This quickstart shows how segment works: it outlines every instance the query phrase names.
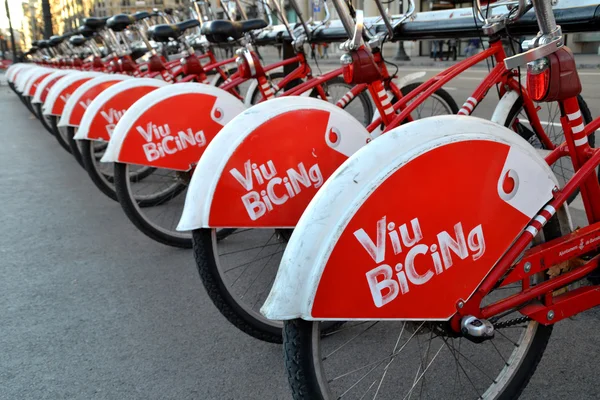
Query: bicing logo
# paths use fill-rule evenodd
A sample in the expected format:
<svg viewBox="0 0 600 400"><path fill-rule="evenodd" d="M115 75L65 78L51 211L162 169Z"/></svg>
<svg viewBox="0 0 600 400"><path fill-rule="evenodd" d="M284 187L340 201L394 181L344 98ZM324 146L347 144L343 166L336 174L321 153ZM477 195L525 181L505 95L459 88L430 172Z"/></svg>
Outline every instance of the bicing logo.
<svg viewBox="0 0 600 400"><path fill-rule="evenodd" d="M379 308L391 302L401 294L405 294L409 292L412 286L424 285L437 276L442 274L453 266L457 256L461 260L471 257L474 262L482 257L486 250L483 228L481 224L474 227L466 235L461 221L455 224L453 233L442 231L425 239L418 218L412 219L409 224L405 223L398 226L393 222L387 222L387 217L383 216L376 224L376 235L373 239L362 228L355 231L354 236L377 265L366 273L366 278L375 306Z"/></svg>
<svg viewBox="0 0 600 400"><path fill-rule="evenodd" d="M308 168L301 162L294 168L287 169L283 175L279 175L272 159L260 166L248 159L244 164L244 173L240 172L237 168L232 168L229 172L244 189L247 193L240 197L250 218L254 221L260 218L277 207L282 205L302 192L303 188L313 187L317 190L323 183L323 177L318 162Z"/></svg>

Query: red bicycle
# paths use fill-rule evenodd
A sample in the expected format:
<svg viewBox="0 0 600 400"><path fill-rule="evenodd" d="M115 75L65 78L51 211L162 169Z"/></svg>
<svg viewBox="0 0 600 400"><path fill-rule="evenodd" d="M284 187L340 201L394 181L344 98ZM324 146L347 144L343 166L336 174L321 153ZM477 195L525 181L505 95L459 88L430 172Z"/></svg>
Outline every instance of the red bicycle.
<svg viewBox="0 0 600 400"><path fill-rule="evenodd" d="M266 317L285 320L284 341L288 378L296 399L353 397L398 398L420 397L512 399L519 397L539 363L555 323L600 304L597 270L599 259L600 188L596 171L600 162L600 152L590 146L589 138L600 125L600 117L586 125L577 99L582 89L572 52L566 47L549 0L532 0L540 30L529 51L504 60L508 70L527 64L527 93L535 102L558 102L565 141L543 159L530 144L511 131L477 118L435 117L399 127L357 152L335 173L307 209L290 239L274 287L263 309ZM573 231L566 202L580 189L589 226ZM570 158L575 174L562 186L549 166L562 157ZM333 334L323 335L320 327L324 320L348 321Z"/></svg>

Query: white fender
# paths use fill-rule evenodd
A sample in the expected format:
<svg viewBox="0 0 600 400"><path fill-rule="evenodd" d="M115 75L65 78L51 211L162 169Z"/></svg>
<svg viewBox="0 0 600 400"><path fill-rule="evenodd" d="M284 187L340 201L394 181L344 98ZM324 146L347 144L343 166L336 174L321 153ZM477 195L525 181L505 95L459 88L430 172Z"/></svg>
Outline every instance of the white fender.
<svg viewBox="0 0 600 400"><path fill-rule="evenodd" d="M408 245L404 242L397 256L392 255L391 244L380 253L379 241L385 242L388 231L400 228L391 221L394 214L403 213L426 222L421 238L425 238L426 250L439 230L438 215L448 215L453 224L463 219L446 208L446 200L458 195L452 204L457 204L468 218L479 220L481 209L474 212L464 202L476 201L485 202L471 198L461 198L459 193L436 192L436 182L426 181L417 186L402 188L394 185L395 194L384 203L371 204L370 208L361 208L369 199L382 193L381 189L387 183L399 183L392 179L405 171L417 183L422 175L414 171L414 165L424 165L432 171L448 170L448 159L440 165L428 157L472 145L494 146L503 155L493 167L499 172L500 179L497 183L492 175L486 183L494 201L526 225L552 197L552 189L558 183L550 168L528 143L513 132L497 124L479 118L450 115L426 118L396 128L359 150L335 172L313 199L298 223L284 253L273 287L261 311L268 318L275 320L299 318L310 320L328 319L314 314L315 297L326 267L332 271L344 270L333 282L329 272L329 287L335 283L338 287L329 291L329 298L344 300L351 296L366 300L358 305L369 310L362 316L351 318L341 314L342 319L373 319L373 315L383 313L374 319L449 319L456 311L456 299L443 302L437 294L427 293L436 298L436 303L424 301L422 308L442 307L440 314L431 316L418 313L411 318L403 317L407 311L397 312L398 306L411 310L421 307L412 296L418 295L427 287L414 284L389 305L373 303L369 284L365 278L365 271L373 267L369 264L364 265L365 258L375 265L383 261L397 267L395 271L402 271L403 264L392 264L394 257L407 257L401 262L408 264L407 250L416 243ZM445 275L434 275L437 287L468 291L462 299L467 300L480 283L471 283L472 287L462 283L466 274L475 274L471 268L462 268L467 261L479 268L476 272L487 274L495 262L487 258L489 254L501 256L515 238L504 234L498 236L502 244L488 243L487 254L484 241L483 269L469 257L455 261L454 269L442 271ZM370 239L378 236L379 222L383 221L381 238L376 240L377 246L369 256L358 241L356 216L369 221L365 228ZM339 257L341 248L336 248L342 237L352 246L344 256L352 260L350 265L328 264L334 252ZM418 205L426 211L418 212L403 203L423 200L415 193L432 194L427 203ZM456 180L471 185L468 176L459 176L442 184L454 186ZM421 270L432 267L431 257L423 255L420 262ZM511 177L515 183L509 193L502 192L506 177ZM353 293L344 293L345 285L353 280L361 285L352 287ZM458 281L446 282L442 277L452 276ZM493 235L491 228L486 224L486 235ZM385 216L391 214L390 224L386 225ZM508 215L496 215L496 219L508 218ZM474 191L480 190L479 186L471 186ZM471 160L468 154L463 160ZM483 162L489 162L482 154ZM472 226L464 226L467 232ZM385 314L391 308L394 312ZM489 174L488 170L479 173Z"/></svg>
<svg viewBox="0 0 600 400"><path fill-rule="evenodd" d="M45 115L53 115L60 116L63 110L64 105L70 96L80 84L95 77L102 75L102 72L85 71L81 72L75 72L58 81L50 90L42 109L42 113Z"/></svg>
<svg viewBox="0 0 600 400"><path fill-rule="evenodd" d="M367 130L347 112L332 104L319 99L292 96L278 98L256 105L237 116L223 128L207 148L195 169L186 197L183 213L177 229L183 231L210 227L209 216L216 210L212 206L215 201L213 196L220 181L231 189L224 196L232 199L225 212L228 222L218 221L219 226L236 227L232 220L237 220L240 227L261 226L294 227L297 219L310 199L297 196L277 206L277 215L266 215L258 219L250 217L240 198L252 191L265 189L267 185L261 186L258 182L253 184L253 190L246 189L233 179L230 173L232 167L243 171L246 162L248 166L257 159L250 160L246 153L256 154L266 146L273 150L269 156L271 164L280 174L291 168L296 170L299 164L305 165L306 171L316 164L320 177L318 185L305 190L316 190L340 164L368 142L371 138ZM289 127L283 128L276 138L272 138L270 121L280 116L290 122L297 131L291 131ZM324 122L310 127L315 110L320 115L325 115ZM329 134L334 129L338 139L332 144ZM250 150L250 146L259 151Z"/></svg>
<svg viewBox="0 0 600 400"><path fill-rule="evenodd" d="M69 70L56 70L44 78L41 83L37 87L35 95L33 96L32 103L42 103L45 101L44 92L46 97L47 96L49 89L47 89L48 85L54 84L56 80L66 75L73 73L73 71Z"/></svg>
<svg viewBox="0 0 600 400"><path fill-rule="evenodd" d="M426 71L418 71L420 72L416 72L409 74L404 75L395 81L395 83L399 89L405 86L409 83L413 81L421 78L426 75Z"/></svg>
<svg viewBox="0 0 600 400"><path fill-rule="evenodd" d="M20 93L23 93L26 85L29 80L30 77L39 71L43 70L43 67L37 66L35 66L35 67L27 69L21 72L17 77L15 82L15 86L16 90Z"/></svg>
<svg viewBox="0 0 600 400"><path fill-rule="evenodd" d="M215 73L217 74L213 75L209 82L210 85L212 86L216 86L217 82L221 76L219 73Z"/></svg>
<svg viewBox="0 0 600 400"><path fill-rule="evenodd" d="M244 104L247 108L252 106L252 95L258 86L258 81L255 79L253 79L250 84L246 92L246 94L244 100Z"/></svg>
<svg viewBox="0 0 600 400"><path fill-rule="evenodd" d="M106 124L116 125L117 120L112 116L104 117L101 112L105 105L119 95L136 88L148 87L151 88L159 88L168 84L162 80L149 78L136 78L134 79L128 79L118 83L108 88L98 95L86 109L74 138L78 140L86 139L87 140L101 140L96 137L100 135L94 135L90 136L91 131L96 122L103 122L102 127L104 128L103 132L104 134ZM119 115L124 114L125 109L116 110ZM131 99L127 104L133 104L136 100Z"/></svg>
<svg viewBox="0 0 600 400"><path fill-rule="evenodd" d="M57 126L61 127L68 126L78 126L80 121L76 123L70 121L73 111L77 105L81 105L86 109L99 92L92 89L103 85L105 88L109 83L121 81L134 78L132 76L120 74L103 74L88 81L75 90L66 103ZM92 94L87 92L92 91Z"/></svg>
<svg viewBox="0 0 600 400"><path fill-rule="evenodd" d="M231 94L223 90L209 85L197 83L179 83L174 85L164 86L148 94L140 99L129 108L117 124L101 162L121 162L152 166L177 170L187 170L198 161L205 147L222 128L226 124L245 109L244 105ZM182 132L189 133L190 135L201 136L197 144L185 144L156 158L151 157L145 150L151 142L157 149L159 144L166 147L165 140L172 140L171 147L175 146L175 139ZM161 135L156 134L158 126L164 131ZM141 131L147 131L148 138L142 135ZM208 103L212 104L211 109L206 109ZM197 104L206 101L204 105Z"/></svg>
<svg viewBox="0 0 600 400"><path fill-rule="evenodd" d="M43 78L53 72L55 70L48 68L41 68L35 70L29 77L24 87L23 96L34 96L38 86Z"/></svg>
<svg viewBox="0 0 600 400"><path fill-rule="evenodd" d="M258 86L258 80L254 79L253 79L250 84L246 92L244 100L244 104L245 104L247 108L252 106L252 95ZM269 73L276 71L282 72L284 68L280 67L273 70L269 71Z"/></svg>
<svg viewBox="0 0 600 400"><path fill-rule="evenodd" d="M511 110L516 101L520 98L520 95L515 91L512 90L505 93L498 103L496 107L492 116L491 121L499 124L504 126Z"/></svg>
<svg viewBox="0 0 600 400"><path fill-rule="evenodd" d="M22 71L28 68L32 68L36 65L31 64L17 63L18 64L13 64L8 68L6 73L7 81L13 83L14 83L14 79L16 74L20 71Z"/></svg>

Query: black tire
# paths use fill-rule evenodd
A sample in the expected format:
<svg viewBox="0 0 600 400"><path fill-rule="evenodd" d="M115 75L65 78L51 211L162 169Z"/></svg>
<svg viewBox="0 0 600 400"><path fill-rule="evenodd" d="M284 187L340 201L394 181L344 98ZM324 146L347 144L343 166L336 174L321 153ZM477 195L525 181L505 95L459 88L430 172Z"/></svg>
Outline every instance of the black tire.
<svg viewBox="0 0 600 400"><path fill-rule="evenodd" d="M36 112L39 116L39 119L42 124L49 134L54 135L53 128L52 130L51 122L49 122L49 118L43 115L42 110L42 103L35 103L35 108Z"/></svg>
<svg viewBox="0 0 600 400"><path fill-rule="evenodd" d="M154 207L166 204L170 200L179 195L187 188L187 184L181 183L176 183L167 191L142 199L136 199L131 191L131 187L132 181L129 172L129 164L119 163L115 163L114 166L115 191L119 202L125 213L130 220L142 233L156 241L170 246L184 248L192 248L192 242L191 234L185 234L176 232L172 230L167 230L155 225L147 218L142 209L146 207Z"/></svg>
<svg viewBox="0 0 600 400"><path fill-rule="evenodd" d="M445 107L448 107L452 114L458 114L459 108L456 102L452 96L444 89L440 88L434 92L434 96L445 103L446 103ZM401 92L403 96L407 95L413 90L420 86L423 82L415 82L407 85L401 88Z"/></svg>
<svg viewBox="0 0 600 400"><path fill-rule="evenodd" d="M92 181L100 191L108 197L115 201L118 201L115 189L113 183L114 179L107 179L97 168L96 161L97 163L94 147L94 142L89 140L80 140L79 143L83 165Z"/></svg>
<svg viewBox="0 0 600 400"><path fill-rule="evenodd" d="M516 131L521 137L529 142L536 148L545 149L544 145L538 138L535 132L521 123L515 126L514 122L523 111L523 101L520 96L512 107L507 116L504 126ZM573 174L572 165L569 157L563 157L551 166L561 186L564 186L565 182L571 178ZM593 119L591 113L587 104L580 94L577 98L583 119L585 125L589 124ZM550 139L555 144L559 144L565 141L563 132L554 132L552 127L550 132L546 132ZM588 136L588 140L590 147L595 148L595 132ZM569 204L576 198L579 193L579 188L566 200ZM555 107L559 111L558 103L547 103L551 111ZM560 123L560 120L554 121L547 121L553 123ZM560 114L555 114L550 111L550 113L560 118Z"/></svg>
<svg viewBox="0 0 600 400"><path fill-rule="evenodd" d="M68 143L60 132L58 126L57 127L58 117L53 115L51 116L50 117L50 121L53 133L58 142L63 149L65 149L68 153L72 153L70 147Z"/></svg>
<svg viewBox="0 0 600 400"><path fill-rule="evenodd" d="M374 107L368 91L364 90L356 96L341 108L353 115L364 127L370 124L373 118L374 112ZM323 84L325 91L329 96L331 88L338 87L342 87L346 89L341 91L343 92L348 93L354 85L346 83L342 77L336 76ZM313 89L310 95L311 97L320 98L320 97L316 89ZM335 104L344 95L332 97L331 103ZM356 107L355 111L349 108L352 106Z"/></svg>
<svg viewBox="0 0 600 400"><path fill-rule="evenodd" d="M237 72L237 67L231 67L225 71L227 76L231 77L230 76ZM220 75L215 84L215 87L221 88L219 87L224 83L226 79L225 79L221 76ZM232 89L231 88L230 92L234 91L236 94L241 96L241 92L239 87L236 87Z"/></svg>
<svg viewBox="0 0 600 400"><path fill-rule="evenodd" d="M75 127L69 126L66 127L67 131L67 136L71 154L72 154L78 163L85 169L82 158L82 154L78 144L80 141L73 139L76 132Z"/></svg>
<svg viewBox="0 0 600 400"><path fill-rule="evenodd" d="M24 96L25 102L25 103L29 111L37 118L39 118L35 111L34 107L32 105L32 97L30 96Z"/></svg>
<svg viewBox="0 0 600 400"><path fill-rule="evenodd" d="M212 302L227 320L243 332L259 340L271 343L282 344L282 331L283 325L281 321L273 321L255 315L245 307L241 305L239 300L234 297L225 283L217 265L213 244L234 234L237 229L226 228L224 229L197 229L192 231L194 255L201 280ZM278 241L288 242L291 230L278 230ZM332 322L323 326L323 334L338 328L342 323Z"/></svg>
<svg viewBox="0 0 600 400"><path fill-rule="evenodd" d="M213 252L212 239L213 229L197 229L192 232L194 246L194 255L199 274L206 291L213 303L219 310L222 315L237 328L251 336L260 340L272 343L282 343L282 328L269 325L258 320L241 307L235 299L231 296L220 275L215 262L215 256Z"/></svg>

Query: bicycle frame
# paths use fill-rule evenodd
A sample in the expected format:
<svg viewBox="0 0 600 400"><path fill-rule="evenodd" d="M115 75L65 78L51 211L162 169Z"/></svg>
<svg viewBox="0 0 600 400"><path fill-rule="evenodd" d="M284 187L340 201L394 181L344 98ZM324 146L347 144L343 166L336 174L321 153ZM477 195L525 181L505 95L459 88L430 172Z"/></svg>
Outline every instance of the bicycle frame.
<svg viewBox="0 0 600 400"><path fill-rule="evenodd" d="M535 216L526 229L494 267L471 298L459 309L457 314L451 321L453 328L457 330L461 317L470 314L483 318L489 318L515 308L520 308L521 313L543 324L552 324L595 306L600 305L600 285L583 286L554 297L553 291L583 278L599 266L600 256L594 254L600 246L600 187L596 173L596 169L600 163L600 149L594 149L589 146L587 137L600 127L600 117L585 126L576 96L558 100L561 111L561 124L567 141L556 147L545 159L549 166L563 156L570 156L575 173L562 190L555 186L553 199ZM525 251L527 246L555 213L578 189L580 190L589 226ZM568 262L585 255L593 256L571 271L534 286L529 285L531 277L558 264ZM521 281L522 292L480 308L481 300L495 288L504 286ZM524 252L524 256L517 262L518 256ZM538 298L540 302L530 302Z"/></svg>
<svg viewBox="0 0 600 400"><path fill-rule="evenodd" d="M538 137L547 149L554 150L555 146L545 133L538 116L536 108L527 92L514 77L515 73L504 66L506 55L502 42L498 39L491 42L490 47L477 55L468 58L437 74L397 102L393 106L395 111L401 110L386 126L385 132L399 125L408 118L413 111L426 99L450 81L465 71L488 58L493 57L497 64L483 80L459 110L459 115L471 115L479 103L483 100L490 89L497 85L499 86L500 96L504 95L509 88L520 93L523 99L524 108ZM367 129L371 131L375 127L385 121L380 117L372 122Z"/></svg>

